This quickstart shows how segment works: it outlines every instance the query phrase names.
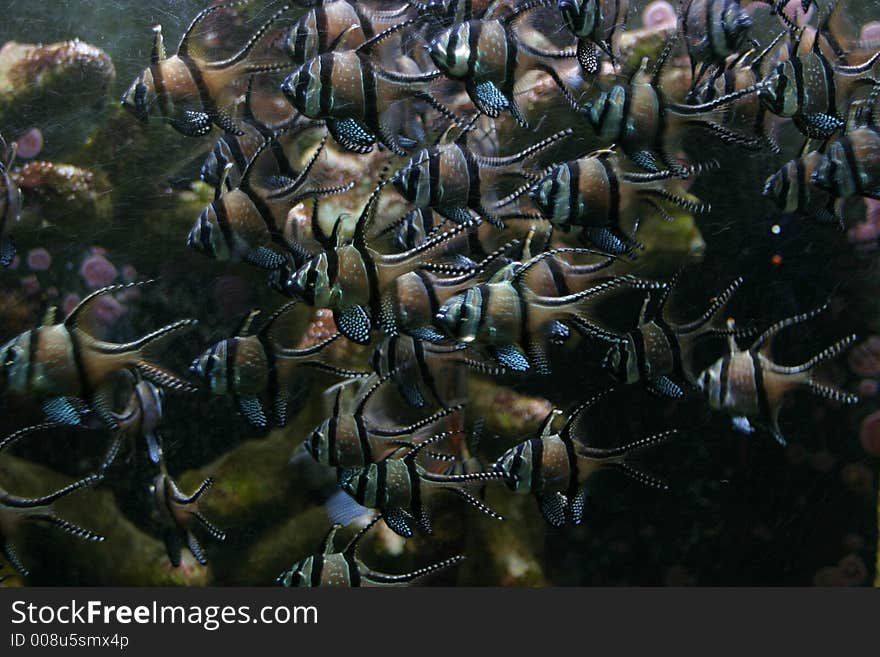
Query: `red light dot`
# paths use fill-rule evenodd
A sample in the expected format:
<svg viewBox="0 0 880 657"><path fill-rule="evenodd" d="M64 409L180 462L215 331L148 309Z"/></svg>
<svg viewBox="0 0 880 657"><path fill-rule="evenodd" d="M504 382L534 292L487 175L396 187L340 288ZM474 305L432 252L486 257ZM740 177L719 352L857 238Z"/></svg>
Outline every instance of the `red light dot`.
<svg viewBox="0 0 880 657"><path fill-rule="evenodd" d="M771 263L775 266L777 266L781 265L783 260L782 256L778 254L774 254L771 259Z"/></svg>

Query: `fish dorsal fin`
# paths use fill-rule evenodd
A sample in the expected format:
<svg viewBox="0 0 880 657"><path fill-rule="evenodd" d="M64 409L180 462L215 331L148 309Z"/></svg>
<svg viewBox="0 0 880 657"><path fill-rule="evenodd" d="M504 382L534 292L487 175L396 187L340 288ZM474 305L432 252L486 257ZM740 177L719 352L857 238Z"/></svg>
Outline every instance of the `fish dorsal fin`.
<svg viewBox="0 0 880 657"><path fill-rule="evenodd" d="M338 530L342 528L342 524L333 524L327 534L322 541L320 548L320 552L322 556L327 556L333 553L333 548L335 536Z"/></svg>
<svg viewBox="0 0 880 657"><path fill-rule="evenodd" d="M250 159L241 175L239 186L240 189L245 190L250 189L251 178L256 162L264 151L275 141L275 137L273 136L265 139L261 145L259 146Z"/></svg>
<svg viewBox="0 0 880 657"><path fill-rule="evenodd" d="M103 295L117 292L128 289L154 284L156 279L147 280L109 286L96 290L88 295L68 314L63 323L68 330L76 329L79 319L84 310L98 297Z"/></svg>
<svg viewBox="0 0 880 657"><path fill-rule="evenodd" d="M640 309L638 317L638 326L642 326L648 322L648 313L649 307L651 303L651 297L650 293L646 293L645 298Z"/></svg>
<svg viewBox="0 0 880 657"><path fill-rule="evenodd" d="M57 324L58 322L57 318L58 310L57 306L52 305L48 307L42 319L41 326L45 327Z"/></svg>
<svg viewBox="0 0 880 657"><path fill-rule="evenodd" d="M464 146L471 131L475 129L477 122L482 114L476 113L464 123L459 126L461 130L460 134L455 139L453 143ZM444 141L444 139L457 124L453 122L441 138L441 143L449 143Z"/></svg>
<svg viewBox="0 0 880 657"><path fill-rule="evenodd" d="M383 41L401 30L422 20L421 18L405 20L386 29L360 44L355 50L358 54L365 54L380 42Z"/></svg>
<svg viewBox="0 0 880 657"><path fill-rule="evenodd" d="M589 254L607 256L605 253L591 249L575 247L564 247L553 249L540 253L518 267L511 280L516 284L520 284L530 269L540 262L548 258L565 253Z"/></svg>
<svg viewBox="0 0 880 657"><path fill-rule="evenodd" d="M277 321L298 304L298 300L292 300L282 305L281 307L274 311L262 326L258 332L259 337L269 338L272 329Z"/></svg>
<svg viewBox="0 0 880 657"><path fill-rule="evenodd" d="M219 201L223 193L231 171L234 166L235 165L231 162L226 161L223 165L221 172L214 191L214 201ZM224 156L220 155L218 159L226 160Z"/></svg>
<svg viewBox="0 0 880 657"><path fill-rule="evenodd" d="M250 75L248 78L242 109L243 118L256 124L263 125L262 122L258 121L254 113L252 101L253 101L253 88L255 75Z"/></svg>
<svg viewBox="0 0 880 657"><path fill-rule="evenodd" d="M411 449L403 458L403 460L410 462L414 461L422 450L423 450L428 446L453 435L461 435L463 432L459 430L453 430L439 433L421 442Z"/></svg>
<svg viewBox="0 0 880 657"><path fill-rule="evenodd" d="M393 369L384 375L375 379L366 390L361 392L358 397L356 405L352 414L356 417L363 416L366 405L374 393L387 381L399 373L399 370Z"/></svg>
<svg viewBox="0 0 880 657"><path fill-rule="evenodd" d="M566 439L571 438L572 430L584 412L592 407L615 390L615 387L612 386L583 402L578 405L570 414L564 425L558 434Z"/></svg>
<svg viewBox="0 0 880 657"><path fill-rule="evenodd" d="M238 337L245 337L249 336L252 325L257 316L261 313L260 309L254 308L245 316L236 331L235 336Z"/></svg>
<svg viewBox="0 0 880 657"><path fill-rule="evenodd" d="M554 408L547 415L542 422L538 434L539 438L545 438L552 435L552 427L555 419L563 414L561 410Z"/></svg>
<svg viewBox="0 0 880 657"><path fill-rule="evenodd" d="M152 27L153 35L153 41L150 59L151 65L156 65L160 62L166 59L166 54L162 32L162 28L161 24L157 24Z"/></svg>
<svg viewBox="0 0 880 657"><path fill-rule="evenodd" d="M357 28L357 25L352 24L347 27L338 35L334 39L328 47L324 54L332 53L336 51L347 35L348 33Z"/></svg>
<svg viewBox="0 0 880 657"><path fill-rule="evenodd" d="M656 88L660 83L663 71L671 55L673 50L677 43L678 39L677 35L669 39L665 45L658 58L651 76L651 85ZM647 66L644 62L642 66Z"/></svg>
<svg viewBox="0 0 880 657"><path fill-rule="evenodd" d="M221 61L213 62L208 63L208 67L215 70L228 68L244 61L268 32L271 26L289 9L289 5L284 5L269 17L248 40L242 48L236 53L230 57ZM222 6L225 8L229 8L247 3L251 0L243 0L240 2L235 2Z"/></svg>
<svg viewBox="0 0 880 657"><path fill-rule="evenodd" d="M189 41L194 30L208 15L218 10L232 7L240 3L231 3L226 5L216 5L208 7L199 12L192 20L182 36L177 49L178 56L185 56L189 54Z"/></svg>
<svg viewBox="0 0 880 657"><path fill-rule="evenodd" d="M762 76L760 69L764 61L767 57L779 43L781 39L785 37L787 33L786 31L780 31L774 38L751 62L749 65L756 76L759 80Z"/></svg>
<svg viewBox="0 0 880 657"><path fill-rule="evenodd" d="M356 553L360 542L364 537L382 517L382 515L377 513L369 523L357 532L342 551L343 554L354 556Z"/></svg>
<svg viewBox="0 0 880 657"><path fill-rule="evenodd" d="M759 350L769 349L769 344L773 337L786 328L809 320L817 316L829 308L831 302L827 300L824 304L810 311L784 319L770 326L765 332L758 336L752 344L751 350Z"/></svg>
<svg viewBox="0 0 880 657"><path fill-rule="evenodd" d="M379 181L368 199L356 223L353 238L353 243L355 247L362 251L368 248L367 231L372 224L378 209L378 205L382 190L389 181L388 172L389 168L387 165L382 170L379 176Z"/></svg>

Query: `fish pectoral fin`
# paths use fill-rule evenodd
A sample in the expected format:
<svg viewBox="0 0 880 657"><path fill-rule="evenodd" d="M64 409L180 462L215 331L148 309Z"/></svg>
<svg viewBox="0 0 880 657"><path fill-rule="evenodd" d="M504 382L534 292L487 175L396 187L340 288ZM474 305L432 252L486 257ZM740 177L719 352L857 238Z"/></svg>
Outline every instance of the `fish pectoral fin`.
<svg viewBox="0 0 880 657"><path fill-rule="evenodd" d="M417 384L411 382L403 381L398 383L398 388L406 403L413 408L422 408L426 405L426 401Z"/></svg>
<svg viewBox="0 0 880 657"><path fill-rule="evenodd" d="M555 492L548 495L540 495L536 496L541 514L549 524L555 527L561 527L566 524L568 503L566 498L561 492Z"/></svg>
<svg viewBox="0 0 880 657"><path fill-rule="evenodd" d="M262 404L256 396L240 396L236 399L240 411L250 424L260 429L268 427L268 421Z"/></svg>
<svg viewBox="0 0 880 657"><path fill-rule="evenodd" d="M360 304L343 309L334 311L334 319L337 327L341 334L355 343L364 345L369 343L372 324L370 317L366 310Z"/></svg>
<svg viewBox="0 0 880 657"><path fill-rule="evenodd" d="M343 119L339 120L325 120L328 130L335 141L341 146L347 150L361 154L365 154L371 151L376 140L375 136L367 130L361 123L354 119Z"/></svg>
<svg viewBox="0 0 880 657"><path fill-rule="evenodd" d="M211 118L205 111L185 110L180 117L171 120L170 122L173 128L182 134L189 137L201 137L206 135L210 132L212 123Z"/></svg>
<svg viewBox="0 0 880 657"><path fill-rule="evenodd" d="M598 49L595 43L586 39L580 39L577 45L577 59L583 71L591 76L595 76L599 71L599 54Z"/></svg>
<svg viewBox="0 0 880 657"><path fill-rule="evenodd" d="M418 327L420 328L411 329L407 331L409 335L417 339L433 344L439 344L446 341L446 337L431 327Z"/></svg>
<svg viewBox="0 0 880 657"><path fill-rule="evenodd" d="M399 508L382 509L382 516L387 526L397 534L405 538L411 538L414 534L414 520L411 515Z"/></svg>
<svg viewBox="0 0 880 657"><path fill-rule="evenodd" d="M4 236L0 241L0 263L4 268L10 266L16 254L16 250L14 242L11 236Z"/></svg>
<svg viewBox="0 0 880 657"><path fill-rule="evenodd" d="M510 108L510 102L494 82L488 81L477 83L469 82L467 84L467 91L473 103L481 113L493 118L498 118L501 112Z"/></svg>
<svg viewBox="0 0 880 657"><path fill-rule="evenodd" d="M683 388L664 374L648 382L648 389L655 394L673 399L681 399L684 395Z"/></svg>
<svg viewBox="0 0 880 657"><path fill-rule="evenodd" d="M582 523L585 510L588 493L586 487L580 489L571 502L570 507L570 511L572 524L577 525Z"/></svg>
<svg viewBox="0 0 880 657"><path fill-rule="evenodd" d="M73 426L82 424L82 416L86 410L83 404L78 399L69 397L57 397L45 401L42 405L43 412L50 421Z"/></svg>
<svg viewBox="0 0 880 657"><path fill-rule="evenodd" d="M270 270L276 270L281 268L286 264L286 260L283 255L265 246L261 246L250 251L244 259L248 262L260 268Z"/></svg>
<svg viewBox="0 0 880 657"><path fill-rule="evenodd" d="M844 127L845 123L842 119L825 113L813 113L808 115L801 117L796 122L798 126L807 136L818 139L826 139L831 136L834 132Z"/></svg>
<svg viewBox="0 0 880 657"><path fill-rule="evenodd" d="M534 368L538 374L547 375L551 374L551 367L549 357L545 345L538 340L533 340L528 347L528 360Z"/></svg>
<svg viewBox="0 0 880 657"><path fill-rule="evenodd" d="M505 345L501 346L495 346L490 348L493 357L501 364L505 367L514 371L524 372L530 369L530 364L526 356L514 345Z"/></svg>
<svg viewBox="0 0 880 657"><path fill-rule="evenodd" d="M736 416L731 419L732 426L737 431L746 435L751 435L756 431L748 418L744 416Z"/></svg>
<svg viewBox="0 0 880 657"><path fill-rule="evenodd" d="M239 127L233 118L226 111L218 110L212 116L213 123L229 134L237 136L242 136L244 133Z"/></svg>

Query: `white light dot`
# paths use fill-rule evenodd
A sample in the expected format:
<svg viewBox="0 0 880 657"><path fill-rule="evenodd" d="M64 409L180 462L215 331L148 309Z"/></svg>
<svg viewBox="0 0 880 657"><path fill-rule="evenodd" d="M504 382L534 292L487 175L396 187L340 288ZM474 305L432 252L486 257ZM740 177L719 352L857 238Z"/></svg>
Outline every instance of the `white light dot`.
<svg viewBox="0 0 880 657"><path fill-rule="evenodd" d="M774 224L771 228L771 232L775 235L779 235L781 232L781 228L778 224Z"/></svg>

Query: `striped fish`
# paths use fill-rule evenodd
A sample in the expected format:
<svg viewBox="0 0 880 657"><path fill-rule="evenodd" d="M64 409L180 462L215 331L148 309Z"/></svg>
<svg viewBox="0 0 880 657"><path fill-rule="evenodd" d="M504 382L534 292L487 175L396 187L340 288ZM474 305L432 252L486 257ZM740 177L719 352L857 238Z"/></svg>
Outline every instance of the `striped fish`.
<svg viewBox="0 0 880 657"><path fill-rule="evenodd" d="M771 113L784 118L790 118L802 133L808 138L826 140L845 125L839 108L845 99L843 80L849 85L874 84L873 78L859 78L868 73L880 57L880 51L863 64L853 66L833 64L820 49L820 42L823 32L817 31L814 36L811 50L805 53L800 52L803 32L789 48L788 58L776 65L763 82L759 96L763 104Z"/></svg>
<svg viewBox="0 0 880 657"><path fill-rule="evenodd" d="M561 430L554 432L552 428L554 421L562 412L554 410L546 417L537 436L523 442L504 453L494 465L495 471L501 473L508 488L516 492L534 495L542 515L548 523L555 527L561 527L567 524L577 525L582 522L586 504L588 480L598 471L604 469L617 469L644 485L661 490L669 489L665 483L627 463L633 453L661 443L676 435L676 430L667 431L614 448L595 448L587 445L579 424L582 414L605 396L606 392L581 404L570 414Z"/></svg>
<svg viewBox="0 0 880 657"><path fill-rule="evenodd" d="M843 230L844 224L840 199L813 184L813 177L825 161L825 156L817 150L790 161L766 180L763 194L774 201L779 209L786 213L795 213L813 217L822 224L835 224Z"/></svg>
<svg viewBox="0 0 880 657"><path fill-rule="evenodd" d="M448 406L441 391L459 367L465 367L473 371L485 374L500 375L504 370L489 365L464 353L465 347L461 345L449 346L436 345L405 335L386 336L375 349L371 358L371 367L381 377L390 375L404 400L413 408L422 408L428 404L428 399L432 399L443 408Z"/></svg>
<svg viewBox="0 0 880 657"><path fill-rule="evenodd" d="M504 19L486 20L478 19L452 25L433 38L429 46L430 55L434 63L448 78L462 81L471 100L480 113L495 119L503 112L509 111L519 125L528 126L527 121L516 101L515 90L518 80L531 70L549 68L553 61L573 57L575 53L567 51L547 51L528 44L525 27L515 27L511 22L542 2L525 2Z"/></svg>
<svg viewBox="0 0 880 657"><path fill-rule="evenodd" d="M703 167L681 168L645 174L624 172L614 151L601 151L578 159L555 165L535 184L530 193L531 198L543 215L555 225L567 230L581 228L581 239L612 255L631 254L639 244L632 235L646 209L654 211L669 222L673 219L666 207L670 206L694 213L706 212L709 207L696 200L688 199L668 189L668 181L675 177L684 177L698 173ZM509 202L509 197L500 204Z"/></svg>
<svg viewBox="0 0 880 657"><path fill-rule="evenodd" d="M500 227L504 225L501 217L497 217L492 210L492 203L497 196L497 186L503 175L523 175L518 166L525 160L543 151L572 133L571 128L559 132L529 147L511 155L493 157L477 154L466 145L467 129L452 143L442 143L419 151L390 179L398 192L418 208L429 208L453 222L460 223L471 221L471 211L475 212L488 221ZM527 191L529 184L520 188L521 192Z"/></svg>
<svg viewBox="0 0 880 657"><path fill-rule="evenodd" d="M45 496L33 498L26 498L14 495L0 488L0 547L7 560L20 575L27 577L30 573L19 557L12 540L18 533L21 526L26 523L42 523L59 529L63 532L84 540L102 542L105 538L58 516L53 507L54 502L71 494L80 489L93 486L102 479L97 475L90 475Z"/></svg>
<svg viewBox="0 0 880 657"><path fill-rule="evenodd" d="M0 265L7 267L12 263L16 252L14 242L9 232L13 224L18 221L21 207L21 191L9 173L15 157L16 143L8 145L0 134Z"/></svg>
<svg viewBox="0 0 880 657"><path fill-rule="evenodd" d="M374 10L364 6L362 2L351 2L347 0L330 0L316 5L300 17L290 29L285 40L285 50L295 64L301 64L327 52L355 48L395 24L405 19L412 9L407 2L397 8L385 10Z"/></svg>
<svg viewBox="0 0 880 657"><path fill-rule="evenodd" d="M228 7L224 5L215 5L202 10L188 26L182 37L176 55L166 57L161 25L153 26L153 43L149 66L135 80L123 96L122 105L141 121L146 122L152 114L157 115L181 133L193 137L205 136L214 124L227 132L239 134L238 128L227 112L227 108L235 102L235 86L238 80L252 74L284 70L290 64L275 62L258 62L250 60L252 53L278 19L288 10L287 5L278 10L263 24L237 53L221 61L206 61L190 53L190 40L194 31L204 19L216 11Z"/></svg>
<svg viewBox="0 0 880 657"><path fill-rule="evenodd" d="M459 343L472 344L486 350L504 367L521 372L534 368L540 373L547 375L550 371L547 342L555 337L559 323L571 323L586 335L611 342L619 341L622 336L603 326L596 316L598 304L607 298L608 293L626 288L637 289L651 289L659 285L628 276L621 276L593 286L579 292L560 297L539 296L523 283L524 276L537 262L556 253L549 251L520 266L510 277L475 286L454 296L442 305L436 316L436 325L450 338Z"/></svg>
<svg viewBox="0 0 880 657"><path fill-rule="evenodd" d="M41 403L50 420L73 424L80 424L80 414L73 404L74 398L86 401L110 429L116 429L117 423L110 410L114 387L113 375L125 370L133 370L160 387L192 391L190 384L155 362L155 356L173 339L196 324L196 319L180 320L129 343L121 344L98 340L78 325L82 317L97 298L147 283L131 283L106 287L93 292L80 302L61 323L56 323L54 307L48 311L40 327L21 334L0 347L2 366L0 381L3 390Z"/></svg>
<svg viewBox="0 0 880 657"><path fill-rule="evenodd" d="M211 523L202 513L199 508L200 501L213 484L213 480L209 478L203 481L195 491L188 495L183 493L175 482L165 470L164 465L161 473L155 477L151 485L151 493L155 507L166 530L164 538L169 562L175 567L180 567L182 545L186 546L200 565L207 565L207 557L199 541L193 533L192 528L196 524L204 529L213 539L223 542L227 535Z"/></svg>
<svg viewBox="0 0 880 657"><path fill-rule="evenodd" d="M454 239L476 227L476 222L472 221L457 225L436 235L419 246L404 252L395 254L383 254L374 249L367 235L371 233L381 192L388 180L383 180L375 189L358 218L352 244L341 244L338 235L342 217L338 219L324 250L299 268L289 277L288 290L296 297L315 307L332 309L337 328L349 339L360 344L368 344L374 323L382 315L381 302L385 291L397 277L421 268L427 259L446 250Z"/></svg>
<svg viewBox="0 0 880 657"><path fill-rule="evenodd" d="M880 131L872 122L869 125L855 129L835 140L828 147L824 156L809 178L814 186L830 194L836 199L846 199L858 196L880 200Z"/></svg>
<svg viewBox="0 0 880 657"><path fill-rule="evenodd" d="M748 33L753 23L751 16L742 8L739 0L686 0L680 22L691 63L691 69L694 86L698 83L706 72L714 66L723 67L728 57L741 52L747 42Z"/></svg>
<svg viewBox="0 0 880 657"><path fill-rule="evenodd" d="M319 463L332 467L363 467L383 459L405 447L411 447L425 440L426 436L423 430L434 426L438 422L462 410L462 405L448 406L408 426L386 427L378 424L367 415L367 403L381 387L394 376L393 372L380 377L373 377L365 382L364 387L354 398L343 403L342 388L337 390L331 415L315 428L303 444L303 448Z"/></svg>
<svg viewBox="0 0 880 657"><path fill-rule="evenodd" d="M319 553L308 557L296 563L277 578L277 584L286 587L318 587L404 586L417 579L453 566L464 560L464 556L456 556L411 572L397 575L388 574L371 569L359 559L357 551L360 543L366 534L383 516L377 515L367 526L357 532L342 551L334 552L334 540L337 532L342 526L337 524L332 527L322 543Z"/></svg>
<svg viewBox="0 0 880 657"><path fill-rule="evenodd" d="M284 427L287 423L290 405L304 381L304 376L307 371L322 370L347 379L367 376L366 372L351 371L336 367L323 361L320 354L341 336L337 333L311 347L300 349L285 347L278 343L278 324L297 303L289 302L277 310L255 334L251 334L252 324L260 310L253 310L245 319L234 337L216 343L193 361L190 371L202 380L211 394L223 396L230 395L235 399L238 409L251 425L257 428L266 428L272 423Z"/></svg>
<svg viewBox="0 0 880 657"><path fill-rule="evenodd" d="M760 86L754 85L715 98L705 103L686 105L670 102L666 98L660 81L663 69L671 53L674 42L670 42L649 74L647 57L627 84L617 84L580 109L585 112L603 146L609 148L616 144L640 168L653 173L669 171L686 178L687 172L674 156L674 142L684 130L694 126L707 130L725 142L739 145L752 150L760 150L761 144L758 140L744 136L718 123L712 113L744 97L758 93Z"/></svg>
<svg viewBox="0 0 880 657"><path fill-rule="evenodd" d="M651 296L647 296L640 312L636 328L629 332L623 342L612 347L607 359L607 364L622 382L628 384L641 383L656 394L672 398L683 398L685 393L683 385L695 385L697 377L693 369L695 350L697 344L702 338L715 335L729 335L731 330L726 328L726 319L721 314L729 300L742 283L742 278L738 278L712 300L707 310L697 320L684 324L673 323L665 317L665 311L672 285L662 290L659 302L652 304ZM650 305L654 305L652 314L648 314Z"/></svg>
<svg viewBox="0 0 880 657"><path fill-rule="evenodd" d="M431 497L442 491L454 493L486 515L498 519L503 519L467 490L467 485L502 478L503 474L499 472L489 472L455 475L436 474L426 471L416 460L419 452L430 444L446 438L448 434L439 434L410 449L403 458L389 457L363 467L342 470L339 474L340 487L360 504L368 508L378 509L390 529L404 538L412 537L417 529L429 535L432 531L430 505Z"/></svg>
<svg viewBox="0 0 880 657"><path fill-rule="evenodd" d="M411 147L413 143L397 135L386 114L391 105L403 99L422 99L451 118L451 113L424 88L440 75L440 71L408 73L389 70L380 66L368 57L369 51L379 43L414 21L404 21L370 39L353 50L328 52L306 61L286 77L281 87L286 98L300 113L309 118L324 121L334 140L344 148L359 153L369 153L377 141L398 155L406 155L405 147Z"/></svg>
<svg viewBox="0 0 880 657"><path fill-rule="evenodd" d="M324 147L326 135L300 173L292 177L275 177L276 186L269 189L253 182L254 172L263 156L274 159L278 156L273 151L273 145L277 143L274 137L263 142L242 173L238 186L230 188L227 182L230 172L234 167L232 162L226 162L214 190L214 199L199 215L187 236L187 246L214 259L222 260L243 261L267 270L278 270L291 262L301 264L310 254L302 249L296 248L285 239L283 232L289 209L301 200L336 194L349 190L353 184L330 187L308 187L310 174Z"/></svg>
<svg viewBox="0 0 880 657"><path fill-rule="evenodd" d="M566 27L578 38L577 57L582 68L588 75L595 76L599 71L600 52L605 54L612 62L616 61L613 44L615 35L625 27L629 9L629 0L557 0L557 5Z"/></svg>
<svg viewBox="0 0 880 657"><path fill-rule="evenodd" d="M702 372L696 383L713 409L722 411L734 417L734 427L751 431L751 421L759 421L765 424L778 442L784 446L785 440L778 425L779 415L785 395L799 388L806 388L816 395L839 403L853 404L858 402L858 397L816 380L814 374L817 366L836 357L856 341L856 336L852 335L837 342L804 363L796 366L782 366L773 361L771 354L772 339L783 329L811 319L827 308L827 304L822 308L780 321L769 328L757 338L747 350L740 350L733 336L729 337L728 353Z"/></svg>

